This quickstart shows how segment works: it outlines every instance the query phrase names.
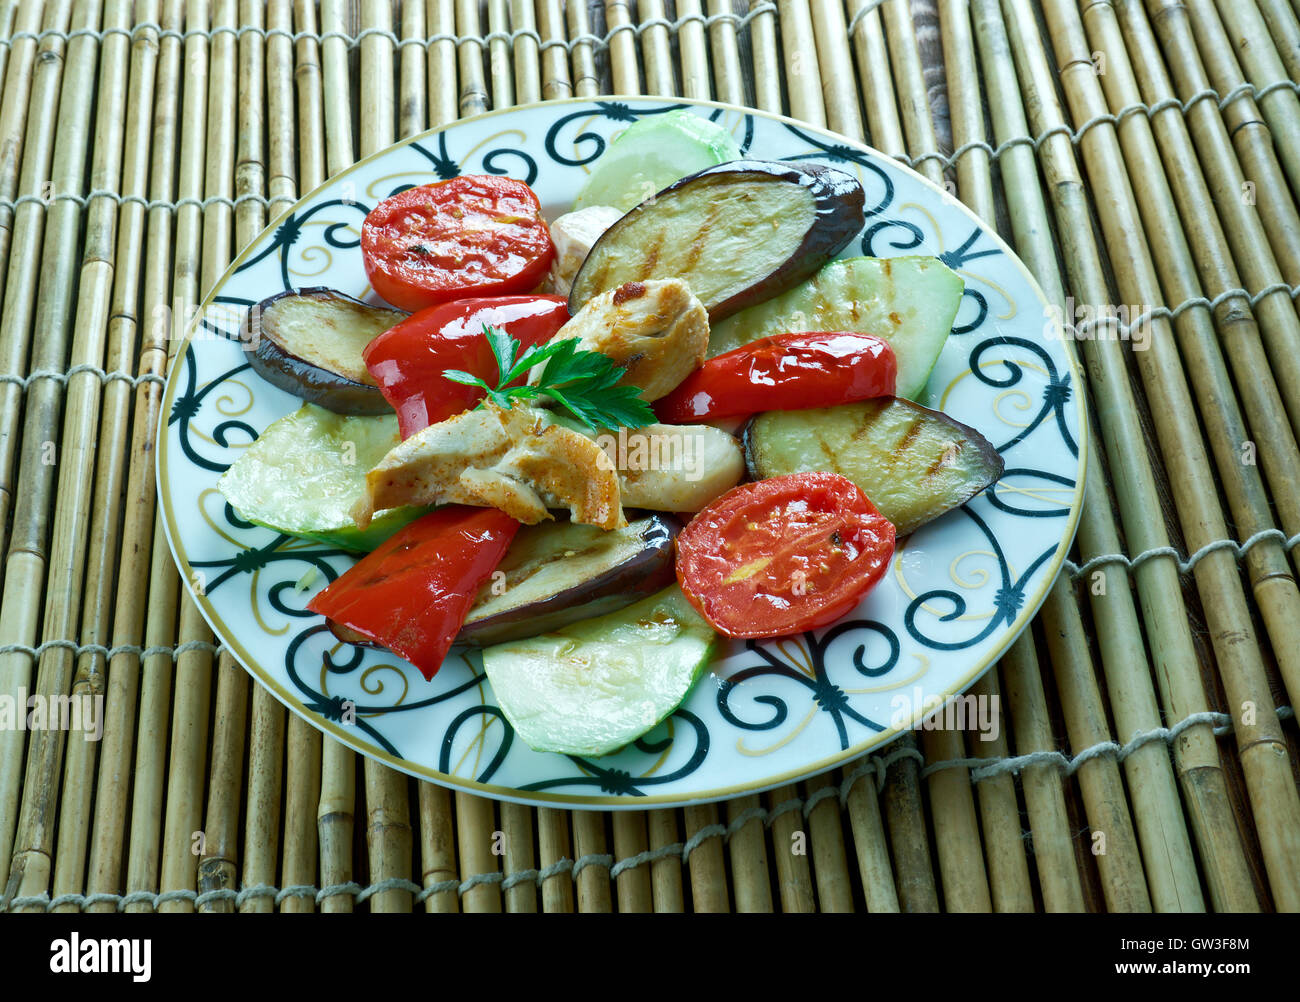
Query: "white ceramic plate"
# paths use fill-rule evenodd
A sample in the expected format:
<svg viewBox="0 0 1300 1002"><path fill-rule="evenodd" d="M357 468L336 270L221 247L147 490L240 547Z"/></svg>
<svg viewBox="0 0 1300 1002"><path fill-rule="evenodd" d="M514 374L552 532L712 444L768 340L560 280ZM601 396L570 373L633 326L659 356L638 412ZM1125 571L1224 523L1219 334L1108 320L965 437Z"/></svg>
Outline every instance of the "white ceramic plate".
<svg viewBox="0 0 1300 1002"><path fill-rule="evenodd" d="M182 574L221 642L282 701L321 730L394 767L446 785L526 803L612 808L701 802L775 787L830 768L886 743L943 699L960 692L990 667L1037 611L1075 534L1085 467L1084 411L1070 354L1035 282L1007 246L957 201L883 154L802 123L731 106L646 99L557 101L495 112L421 135L363 160L305 197L240 254L202 307L199 323L179 351L166 390L158 474L167 532ZM915 533L898 550L890 572L853 614L829 628L776 641L734 643L669 720L617 755L591 759L532 751L513 735L475 658L453 653L431 683L399 658L338 643L305 603L354 559L342 551L243 523L215 489L218 476L267 425L301 405L251 372L235 333L248 306L287 287L328 286L373 301L358 246L360 224L368 210L397 189L466 173L508 174L534 186L549 220L566 210L606 143L634 120L684 106L730 130L747 157L825 163L858 176L866 191L867 224L840 256L934 254L964 277L967 292L923 401L980 430L1002 452L1007 471L993 489ZM341 722L344 701L353 701L356 722Z"/></svg>

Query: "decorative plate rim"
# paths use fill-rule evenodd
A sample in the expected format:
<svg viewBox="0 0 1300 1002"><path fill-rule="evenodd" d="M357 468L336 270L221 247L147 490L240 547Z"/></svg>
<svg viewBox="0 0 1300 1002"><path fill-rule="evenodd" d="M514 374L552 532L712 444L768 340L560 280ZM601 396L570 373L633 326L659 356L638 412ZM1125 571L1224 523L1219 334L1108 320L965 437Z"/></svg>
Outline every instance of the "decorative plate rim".
<svg viewBox="0 0 1300 1002"><path fill-rule="evenodd" d="M166 540L188 594L223 647L256 680L267 688L279 701L325 735L335 738L353 751L413 777L445 787L527 806L551 805L578 810L638 810L654 807L684 807L764 792L815 776L884 748L933 712L922 703L901 726L892 723L863 741L811 763L748 783L677 795L597 796L530 791L453 776L363 744L353 736L357 732L315 713L260 666L212 606L207 596L192 587L194 570L179 541L166 472L168 451L167 421L179 382L175 374L195 335L195 324L190 326L171 357L160 408L155 475ZM1046 563L1048 570L1037 593L1026 599L1017 616L979 662L955 683L942 686L936 695L946 701L970 688L1000 659L1025 630L1055 584L1075 536L1082 509L1089 457L1089 420L1079 362L1067 344L1062 354L1077 392L1072 394L1078 419L1078 449L1076 487L1059 546ZM910 167L863 142L791 117L726 102L660 96L658 100L755 116L806 131L870 154L915 180L963 214L1000 249L1020 273L1057 330L1061 344L1066 344L1064 330L1039 283L1008 243L965 204ZM225 283L230 280L265 234L328 186L399 148L438 135L469 122L529 110L596 104L603 100L625 101L656 100L654 95L599 95L546 100L501 108L425 130L360 159L322 182L274 217L232 260L194 312L201 318Z"/></svg>

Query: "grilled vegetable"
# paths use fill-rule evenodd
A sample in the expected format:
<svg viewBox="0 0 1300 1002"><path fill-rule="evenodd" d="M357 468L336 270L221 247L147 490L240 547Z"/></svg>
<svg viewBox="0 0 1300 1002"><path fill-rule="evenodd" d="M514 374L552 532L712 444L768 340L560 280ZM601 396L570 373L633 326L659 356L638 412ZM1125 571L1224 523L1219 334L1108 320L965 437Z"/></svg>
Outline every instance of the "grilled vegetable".
<svg viewBox="0 0 1300 1002"><path fill-rule="evenodd" d="M895 549L895 529L852 482L834 473L795 473L742 485L722 495L697 515L678 536L677 578L684 594L716 630L729 636L744 638L783 636L825 625L850 612L883 575Z"/></svg>
<svg viewBox="0 0 1300 1002"><path fill-rule="evenodd" d="M575 210L598 205L616 207L621 214L679 179L714 165L740 158L741 154L736 142L722 127L686 110L677 110L643 118L633 124L614 140L598 161L575 201Z"/></svg>
<svg viewBox="0 0 1300 1002"><path fill-rule="evenodd" d="M610 754L647 732L676 709L706 669L717 645L717 636L674 585L625 609L539 636L489 647L483 651L483 664L497 702L520 738L532 749L578 755Z"/></svg>
<svg viewBox="0 0 1300 1002"><path fill-rule="evenodd" d="M600 352L625 370L618 384L639 387L641 400L652 401L669 393L704 360L709 338L709 325L706 311L686 283L676 278L628 283L594 297L554 335L553 341L577 338L579 350ZM538 366L529 378L536 385L546 366Z"/></svg>
<svg viewBox="0 0 1300 1002"><path fill-rule="evenodd" d="M653 515L611 532L566 521L525 527L519 531L493 577L481 589L458 637L459 642L486 646L559 629L575 622L615 611L663 588L673 580L673 540L681 526L673 516Z"/></svg>
<svg viewBox="0 0 1300 1002"><path fill-rule="evenodd" d="M570 294L570 312L575 313L594 296L626 283L658 278L681 278L704 305L712 322L798 285L841 250L863 225L863 190L856 178L827 167L751 160L741 160L712 167L677 182L627 213L600 237L577 276Z"/></svg>
<svg viewBox="0 0 1300 1002"><path fill-rule="evenodd" d="M752 477L763 478L803 471L822 470L843 474L859 486L903 536L978 494L1002 476L1004 460L978 431L944 414L901 399L883 398L827 408L760 414L749 423L744 436L747 464Z"/></svg>
<svg viewBox="0 0 1300 1002"><path fill-rule="evenodd" d="M794 410L894 394L897 362L889 343L870 335L847 332L776 334L709 360L687 377L672 393L656 402L655 413L666 421L699 421L746 416L768 410Z"/></svg>
<svg viewBox="0 0 1300 1002"><path fill-rule="evenodd" d="M365 530L358 529L350 514L352 506L366 495L366 472L399 442L396 416L392 415L345 417L308 403L297 411L270 424L218 480L217 487L242 519L283 532L359 551L371 550L408 522L428 511L426 507L402 507L378 512Z"/></svg>
<svg viewBox="0 0 1300 1002"><path fill-rule="evenodd" d="M915 256L894 258L853 258L833 262L798 287L774 299L745 310L713 326L708 351L711 358L762 338L794 330L855 331L876 335L889 342L897 359L896 395L914 400L922 391L950 331L965 286L961 278L935 258Z"/></svg>
<svg viewBox="0 0 1300 1002"><path fill-rule="evenodd" d="M406 318L404 313L370 305L332 289L316 287L281 292L253 306L245 317L240 340L255 347L249 357L251 367L268 382L304 400L343 414L369 415L389 413L389 407L362 360L362 350L375 337Z"/></svg>
<svg viewBox="0 0 1300 1002"><path fill-rule="evenodd" d="M417 312L367 345L363 354L366 366L397 413L403 438L472 407L485 395L481 388L453 383L443 378L445 369L458 369L488 378L496 374L497 361L483 331L487 324L508 334L526 348L549 341L568 319L566 304L560 297L531 295L458 300Z"/></svg>
<svg viewBox="0 0 1300 1002"><path fill-rule="evenodd" d="M437 673L479 589L500 562L519 527L512 518L494 509L448 506L429 513L406 526L315 595L306 607L344 628L343 635L356 634L390 650L414 664L428 681Z"/></svg>
<svg viewBox="0 0 1300 1002"><path fill-rule="evenodd" d="M406 189L385 199L369 212L362 224L360 243L365 271L377 294L394 305L413 312L457 298L525 293L535 289L548 272L555 251L535 193L525 183L500 175L461 175L450 179Z"/></svg>

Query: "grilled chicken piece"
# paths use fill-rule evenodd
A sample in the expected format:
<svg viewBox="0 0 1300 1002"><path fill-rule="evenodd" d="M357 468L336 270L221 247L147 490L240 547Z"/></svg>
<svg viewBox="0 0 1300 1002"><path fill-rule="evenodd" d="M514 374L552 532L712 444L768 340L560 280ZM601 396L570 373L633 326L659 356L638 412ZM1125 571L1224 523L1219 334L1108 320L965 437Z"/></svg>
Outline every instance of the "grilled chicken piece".
<svg viewBox="0 0 1300 1002"><path fill-rule="evenodd" d="M620 210L606 206L590 206L584 209L560 215L550 227L551 236L556 252L549 276L551 291L558 296L568 296L574 279L591 249L602 234L624 214Z"/></svg>
<svg viewBox="0 0 1300 1002"><path fill-rule="evenodd" d="M573 522L613 529L625 526L617 474L594 441L570 429L552 423L542 411L517 405L505 411L490 402L427 428L395 446L367 476L367 495L352 512L358 526L365 527L376 511L411 504L456 503L495 507L528 525L551 518L547 507L569 508Z"/></svg>
<svg viewBox="0 0 1300 1002"><path fill-rule="evenodd" d="M552 341L578 338L580 349L600 352L627 370L619 384L637 386L647 403L666 395L704 361L710 333L707 312L685 283L677 278L626 283L593 298L555 334Z"/></svg>

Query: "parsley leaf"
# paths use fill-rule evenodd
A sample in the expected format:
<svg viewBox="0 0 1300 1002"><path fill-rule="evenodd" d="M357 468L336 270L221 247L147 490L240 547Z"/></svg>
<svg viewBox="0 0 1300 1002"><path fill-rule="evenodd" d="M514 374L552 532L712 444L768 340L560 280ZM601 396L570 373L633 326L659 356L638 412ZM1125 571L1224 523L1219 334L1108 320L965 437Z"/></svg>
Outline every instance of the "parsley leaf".
<svg viewBox="0 0 1300 1002"><path fill-rule="evenodd" d="M499 328L484 325L484 333L497 363L499 380L494 387L481 378L461 370L444 370L444 378L462 384L482 387L492 402L507 410L514 399L529 400L546 395L589 428L641 427L655 422L655 415L636 386L616 385L626 372L625 368L615 366L610 358L598 352L578 349L578 339L568 339L528 348L520 354L521 343ZM508 385L544 361L537 385Z"/></svg>

